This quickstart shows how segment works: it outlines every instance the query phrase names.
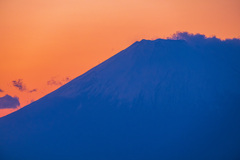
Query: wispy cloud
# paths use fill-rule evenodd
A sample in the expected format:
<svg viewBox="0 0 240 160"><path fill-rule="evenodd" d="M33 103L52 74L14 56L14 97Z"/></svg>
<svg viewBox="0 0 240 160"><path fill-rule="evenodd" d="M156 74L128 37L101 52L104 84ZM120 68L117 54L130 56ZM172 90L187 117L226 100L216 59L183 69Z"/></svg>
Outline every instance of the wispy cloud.
<svg viewBox="0 0 240 160"><path fill-rule="evenodd" d="M56 80L55 78L50 79L52 80L47 81L47 85L56 85L60 86L70 81L71 79L68 77L66 77L60 80Z"/></svg>
<svg viewBox="0 0 240 160"><path fill-rule="evenodd" d="M4 97L0 97L0 109L14 108L18 108L16 107L20 106L19 98L17 97L13 97L9 95L5 95Z"/></svg>
<svg viewBox="0 0 240 160"><path fill-rule="evenodd" d="M14 87L15 87L19 90L23 92L24 91L29 92L30 93L35 92L38 90L36 89L28 90L25 84L24 84L22 79L20 79L12 81Z"/></svg>
<svg viewBox="0 0 240 160"><path fill-rule="evenodd" d="M46 84L51 85L62 85L62 82L61 81L57 81L57 80L52 79L46 82L48 83Z"/></svg>
<svg viewBox="0 0 240 160"><path fill-rule="evenodd" d="M4 92L1 88L0 91L0 92Z"/></svg>
<svg viewBox="0 0 240 160"><path fill-rule="evenodd" d="M21 79L16 80L12 81L13 85L14 86L20 90L21 91L26 91L26 87L23 83L23 80Z"/></svg>
<svg viewBox="0 0 240 160"><path fill-rule="evenodd" d="M37 89L33 89L28 91L28 92L32 93L33 92L37 92Z"/></svg>

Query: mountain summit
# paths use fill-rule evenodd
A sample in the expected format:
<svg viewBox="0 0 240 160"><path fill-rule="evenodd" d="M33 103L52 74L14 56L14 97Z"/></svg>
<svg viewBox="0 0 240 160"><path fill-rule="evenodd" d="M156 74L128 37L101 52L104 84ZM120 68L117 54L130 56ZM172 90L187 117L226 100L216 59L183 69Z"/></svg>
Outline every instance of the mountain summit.
<svg viewBox="0 0 240 160"><path fill-rule="evenodd" d="M240 41L236 39L222 41L216 38L207 38L201 35L180 34L173 39L144 40L137 42L104 62L39 100L7 116L0 119L0 160L70 160L74 159L91 160L101 159L108 160L144 160L207 159L240 159L240 135Z"/></svg>

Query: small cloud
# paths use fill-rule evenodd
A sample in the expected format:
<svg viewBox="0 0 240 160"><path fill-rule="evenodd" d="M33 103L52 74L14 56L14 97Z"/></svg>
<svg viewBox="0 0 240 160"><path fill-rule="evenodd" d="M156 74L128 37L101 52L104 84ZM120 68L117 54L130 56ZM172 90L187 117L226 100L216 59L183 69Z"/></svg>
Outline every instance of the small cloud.
<svg viewBox="0 0 240 160"><path fill-rule="evenodd" d="M34 89L27 92L33 93L31 92L37 92L37 89Z"/></svg>
<svg viewBox="0 0 240 160"><path fill-rule="evenodd" d="M0 91L0 92L4 92L1 88Z"/></svg>
<svg viewBox="0 0 240 160"><path fill-rule="evenodd" d="M20 107L19 98L17 97L12 97L9 95L5 95L4 97L0 97L0 109L4 109L17 108L19 105Z"/></svg>
<svg viewBox="0 0 240 160"><path fill-rule="evenodd" d="M57 80L52 79L48 81L47 84L50 85L62 85L62 82L61 81L57 81Z"/></svg>
<svg viewBox="0 0 240 160"><path fill-rule="evenodd" d="M12 81L13 85L14 86L20 90L21 91L26 91L26 87L23 83L22 79L19 79L15 81Z"/></svg>
<svg viewBox="0 0 240 160"><path fill-rule="evenodd" d="M14 87L15 87L21 91L23 91L21 92L25 91L30 93L35 92L38 90L36 89L28 90L25 84L23 84L23 80L21 79L17 79L19 80L12 81Z"/></svg>
<svg viewBox="0 0 240 160"><path fill-rule="evenodd" d="M47 81L47 84L50 85L59 85L60 86L70 81L72 79L68 77L66 77L61 80L57 80L54 78L50 79L52 80Z"/></svg>
<svg viewBox="0 0 240 160"><path fill-rule="evenodd" d="M72 81L71 80L71 78L67 77L63 80L66 82Z"/></svg>

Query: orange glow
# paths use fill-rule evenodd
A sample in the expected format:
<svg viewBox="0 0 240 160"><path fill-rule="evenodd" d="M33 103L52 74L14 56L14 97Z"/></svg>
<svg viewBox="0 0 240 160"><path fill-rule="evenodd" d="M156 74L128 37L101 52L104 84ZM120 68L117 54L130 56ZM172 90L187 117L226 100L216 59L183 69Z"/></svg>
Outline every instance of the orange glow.
<svg viewBox="0 0 240 160"><path fill-rule="evenodd" d="M222 39L235 37L240 38L240 0L196 0L192 1L184 0L100 0L43 0L39 1L25 0L10 0L8 1L0 1L0 72L1 76L0 81L0 89L5 91L0 93L0 98L6 94L13 96L18 96L22 107L28 104L33 100L36 100L59 87L61 85L47 85L47 82L53 78L64 83L63 79L67 77L73 78L79 75L130 45L132 43L143 38L148 39L165 38L171 35L177 31L187 31L191 33L201 33L207 36L211 36L215 35ZM12 80L22 79L28 90L37 88L37 92L32 93L19 91L12 84ZM14 111L9 109L0 109L0 117Z"/></svg>

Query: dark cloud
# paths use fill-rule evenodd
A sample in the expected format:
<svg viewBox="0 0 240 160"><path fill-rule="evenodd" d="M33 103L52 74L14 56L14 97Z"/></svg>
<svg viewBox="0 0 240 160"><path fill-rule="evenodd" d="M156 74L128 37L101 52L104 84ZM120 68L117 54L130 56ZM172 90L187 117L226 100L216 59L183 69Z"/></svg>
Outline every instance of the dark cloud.
<svg viewBox="0 0 240 160"><path fill-rule="evenodd" d="M21 91L26 91L26 87L23 83L22 79L19 79L15 81L12 81L13 85L14 86L20 90Z"/></svg>
<svg viewBox="0 0 240 160"><path fill-rule="evenodd" d="M24 84L22 79L19 79L15 81L12 81L13 85L14 86L21 91L25 91L30 93L35 92L38 90L36 89L28 90L25 84Z"/></svg>
<svg viewBox="0 0 240 160"><path fill-rule="evenodd" d="M1 88L0 91L0 92L4 92Z"/></svg>
<svg viewBox="0 0 240 160"><path fill-rule="evenodd" d="M71 78L67 77L63 80L66 82L72 81L71 80Z"/></svg>
<svg viewBox="0 0 240 160"><path fill-rule="evenodd" d="M28 92L32 93L33 92L37 92L37 89L32 89L34 90L29 90Z"/></svg>
<svg viewBox="0 0 240 160"><path fill-rule="evenodd" d="M54 78L50 79L52 80L47 81L47 84L50 85L59 85L60 86L70 81L71 79L68 77L66 77L61 80L57 80Z"/></svg>
<svg viewBox="0 0 240 160"><path fill-rule="evenodd" d="M14 108L18 108L16 107L20 106L19 99L18 97L12 97L9 95L5 95L4 97L0 97L0 109Z"/></svg>
<svg viewBox="0 0 240 160"><path fill-rule="evenodd" d="M57 80L52 79L48 81L47 84L50 85L62 85L62 82L61 81L57 81Z"/></svg>

